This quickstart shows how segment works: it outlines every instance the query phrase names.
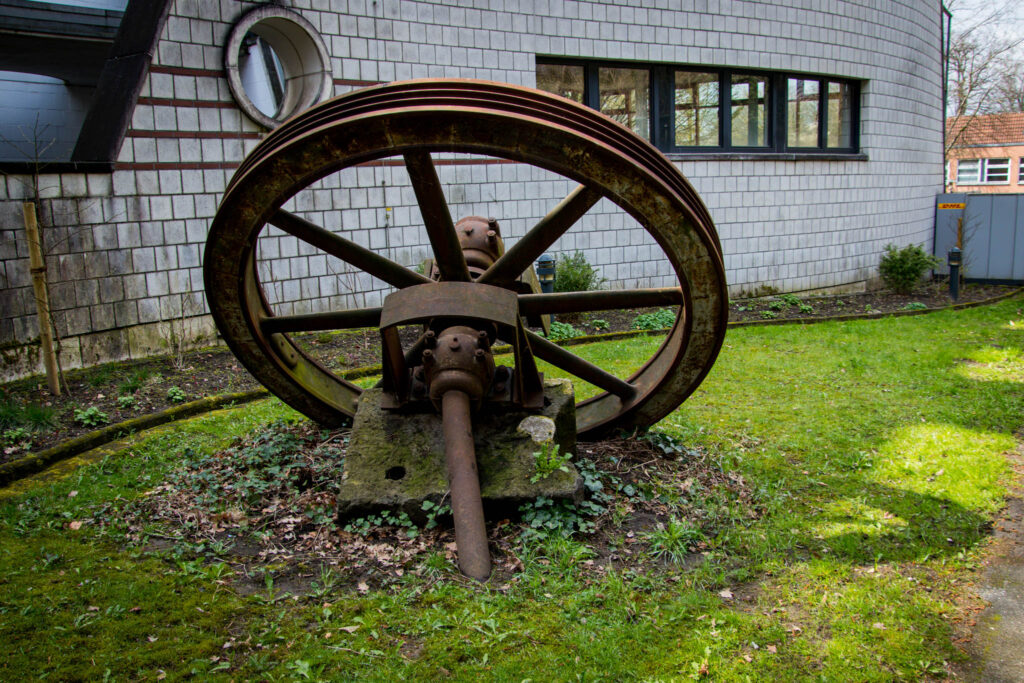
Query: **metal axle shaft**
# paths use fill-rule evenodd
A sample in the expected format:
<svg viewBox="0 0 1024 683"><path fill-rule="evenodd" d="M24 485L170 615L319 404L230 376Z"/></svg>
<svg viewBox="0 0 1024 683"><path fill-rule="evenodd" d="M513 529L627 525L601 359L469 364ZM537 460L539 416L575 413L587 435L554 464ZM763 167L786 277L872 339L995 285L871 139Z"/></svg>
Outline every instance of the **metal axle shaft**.
<svg viewBox="0 0 1024 683"><path fill-rule="evenodd" d="M445 392L442 398L442 418L446 463L450 487L459 567L463 574L481 581L486 580L491 573L491 560L489 552L470 417L470 398L465 392L453 389Z"/></svg>

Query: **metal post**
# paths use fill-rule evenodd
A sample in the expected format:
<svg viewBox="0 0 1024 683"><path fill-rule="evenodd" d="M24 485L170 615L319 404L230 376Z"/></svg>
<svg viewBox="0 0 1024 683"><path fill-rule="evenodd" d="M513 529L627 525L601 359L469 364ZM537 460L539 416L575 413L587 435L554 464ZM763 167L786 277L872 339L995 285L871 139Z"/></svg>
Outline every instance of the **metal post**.
<svg viewBox="0 0 1024 683"><path fill-rule="evenodd" d="M949 282L950 296L955 303L959 296L959 284L960 276L959 271L962 264L962 254L961 249L954 247L947 252L947 261L949 268Z"/></svg>
<svg viewBox="0 0 1024 683"><path fill-rule="evenodd" d="M442 419L446 462L450 487L459 567L463 574L481 581L486 580L491 573L491 565L471 426L469 397L465 392L457 390L447 390L442 397Z"/></svg>

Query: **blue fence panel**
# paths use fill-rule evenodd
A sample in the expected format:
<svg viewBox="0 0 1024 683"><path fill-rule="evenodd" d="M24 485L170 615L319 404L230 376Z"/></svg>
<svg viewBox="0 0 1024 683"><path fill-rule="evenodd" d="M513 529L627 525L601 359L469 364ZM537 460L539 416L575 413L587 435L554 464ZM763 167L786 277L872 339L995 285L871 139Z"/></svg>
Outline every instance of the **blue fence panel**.
<svg viewBox="0 0 1024 683"><path fill-rule="evenodd" d="M999 194L971 195L956 193L937 196L934 252L944 263L936 272L949 274L945 263L947 251L957 244L958 235L962 242L964 273L967 278L979 280L1008 281L1024 281L1024 194Z"/></svg>

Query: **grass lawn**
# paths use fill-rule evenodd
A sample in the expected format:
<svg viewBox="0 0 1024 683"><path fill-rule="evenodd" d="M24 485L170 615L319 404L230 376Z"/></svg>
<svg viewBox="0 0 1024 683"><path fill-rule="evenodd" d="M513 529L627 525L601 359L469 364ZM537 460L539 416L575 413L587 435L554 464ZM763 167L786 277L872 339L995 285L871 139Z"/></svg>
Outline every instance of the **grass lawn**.
<svg viewBox="0 0 1024 683"><path fill-rule="evenodd" d="M954 644L958 620L975 604L969 585L1011 474L1004 454L1018 447L1015 433L1024 425L1024 316L1020 299L982 308L895 319L730 330L717 365L699 391L657 429L709 455L717 468L749 485L761 513L755 519L712 490L701 493L707 531L699 561L676 565L652 558L645 570L585 572L580 558L589 557L588 536L522 539L522 573L504 585L476 586L437 566L369 591L333 585L326 575L299 596L273 589L274 565L265 570L266 591L243 591L231 566L213 555L153 546L168 529L154 529L142 543L127 542L121 513L158 485L182 462L223 448L235 437L293 412L274 401L264 401L151 432L123 456L80 467L62 479L0 492L0 680L108 680L501 680L848 680L941 679L962 656ZM641 338L572 348L607 367L632 368L648 357L659 341Z"/></svg>

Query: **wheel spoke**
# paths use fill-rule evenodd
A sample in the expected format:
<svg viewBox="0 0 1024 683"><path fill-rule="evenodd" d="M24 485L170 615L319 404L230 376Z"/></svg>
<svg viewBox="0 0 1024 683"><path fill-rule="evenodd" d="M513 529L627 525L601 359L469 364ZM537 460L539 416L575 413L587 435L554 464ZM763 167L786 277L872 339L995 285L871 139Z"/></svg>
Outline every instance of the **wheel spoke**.
<svg viewBox="0 0 1024 683"><path fill-rule="evenodd" d="M429 279L395 262L289 212L280 209L268 220L272 225L373 276L394 287L403 288L419 284L430 283Z"/></svg>
<svg viewBox="0 0 1024 683"><path fill-rule="evenodd" d="M416 151L405 153L404 159L417 199L439 271L443 280L456 281L470 281L470 277L461 247L457 237L446 200L429 152Z"/></svg>
<svg viewBox="0 0 1024 683"><path fill-rule="evenodd" d="M679 287L672 288L657 288L626 290L613 290L519 295L519 310L521 315L559 314L634 308L683 305L682 291Z"/></svg>
<svg viewBox="0 0 1024 683"><path fill-rule="evenodd" d="M637 388L586 360L566 350L550 341L531 332L527 331L527 337L532 351L535 356L601 389L618 396L625 404L637 394Z"/></svg>
<svg viewBox="0 0 1024 683"><path fill-rule="evenodd" d="M512 281L528 268L537 258L571 227L601 198L600 194L589 188L581 185L575 189L534 226L531 230L506 251L477 281L484 283L504 283Z"/></svg>
<svg viewBox="0 0 1024 683"><path fill-rule="evenodd" d="M355 310L268 317L260 320L260 328L264 334L319 331L373 327L378 327L382 308L372 308Z"/></svg>

